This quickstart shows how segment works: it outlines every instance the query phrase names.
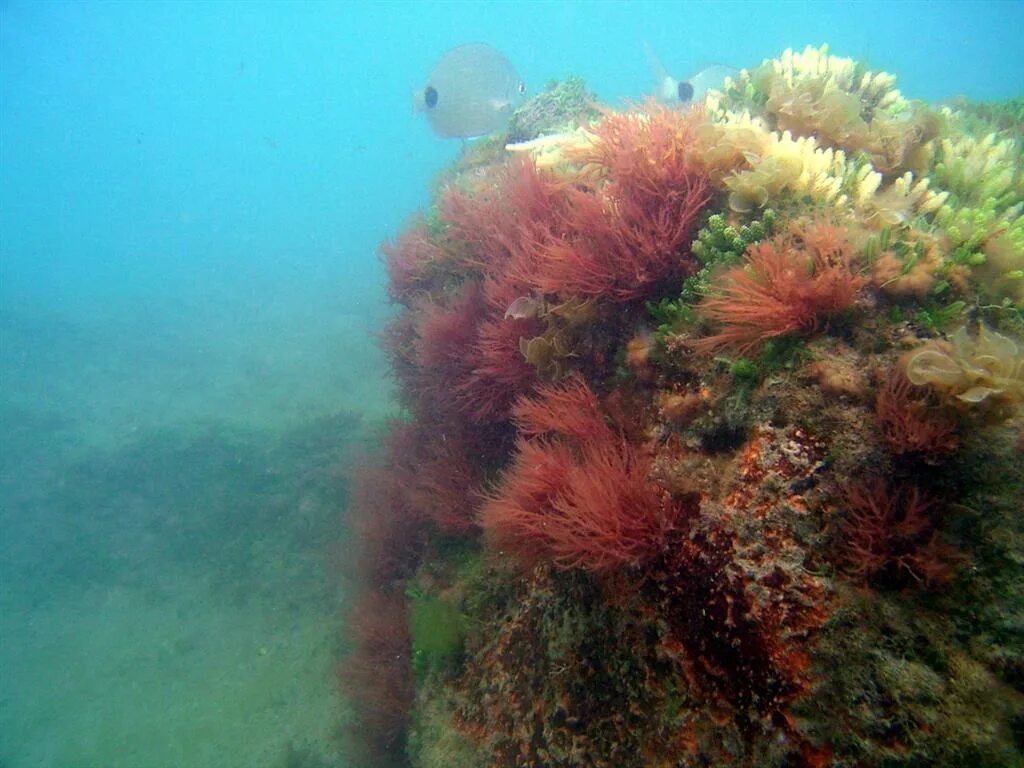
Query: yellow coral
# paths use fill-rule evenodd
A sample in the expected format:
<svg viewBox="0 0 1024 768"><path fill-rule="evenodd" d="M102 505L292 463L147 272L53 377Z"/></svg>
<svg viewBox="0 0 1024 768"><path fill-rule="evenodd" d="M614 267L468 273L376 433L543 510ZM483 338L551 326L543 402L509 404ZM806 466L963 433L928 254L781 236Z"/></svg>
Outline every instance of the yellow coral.
<svg viewBox="0 0 1024 768"><path fill-rule="evenodd" d="M716 111L724 108L729 99L728 94L748 97L758 91L766 97L765 111L774 117L780 130L789 129L799 135L815 135L824 143L829 143L849 149L862 148L870 142L869 124L884 113L886 117L892 117L908 110L909 105L895 88L895 76L882 72L874 73L865 71L853 60L829 55L827 46L816 48L808 46L801 54L788 49L777 59L766 60L753 71L742 70L735 81L729 80L724 84L722 93L712 93L708 101L709 108Z"/></svg>
<svg viewBox="0 0 1024 768"><path fill-rule="evenodd" d="M925 347L911 355L906 362L906 373L909 380L916 385L927 385L962 402L976 404L985 401L1015 404L1024 402L1024 355L1016 341L991 330L982 323L975 338L971 338L964 326L951 336L951 344L941 343Z"/></svg>
<svg viewBox="0 0 1024 768"><path fill-rule="evenodd" d="M844 151L820 147L815 139L808 137L793 138L788 131L781 134L772 134L771 143L766 153L767 157L798 157L802 165L802 171L790 187L797 195L807 195L818 201L829 203L838 207L843 206L847 200L846 196L842 191L845 177L852 171Z"/></svg>
<svg viewBox="0 0 1024 768"><path fill-rule="evenodd" d="M849 154L865 151L877 170L888 175L898 176L909 170L920 176L928 171L934 154L934 144L943 122L942 116L922 104L906 102L894 86L896 77L884 72L865 72L854 60L829 56L826 45L819 48L808 47L800 54L787 49L779 58L765 61L753 71L743 70L736 79L726 81L721 92L712 92L707 100L709 111L716 116L728 109L751 103L758 103L776 131L789 131L795 136L812 136L820 146L842 149Z"/></svg>

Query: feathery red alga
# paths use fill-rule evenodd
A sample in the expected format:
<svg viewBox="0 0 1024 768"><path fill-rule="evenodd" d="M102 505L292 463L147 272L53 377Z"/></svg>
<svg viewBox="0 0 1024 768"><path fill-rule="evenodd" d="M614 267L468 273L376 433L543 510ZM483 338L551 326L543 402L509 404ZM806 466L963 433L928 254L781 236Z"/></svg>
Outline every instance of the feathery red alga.
<svg viewBox="0 0 1024 768"><path fill-rule="evenodd" d="M866 281L853 271L849 247L819 248L812 239L802 242L792 236L783 236L749 246L746 263L727 272L717 289L698 306L699 315L724 326L718 333L693 341L692 346L699 351L710 351L723 347L731 347L739 353L747 353L770 339L790 333L809 335L823 328L832 316L853 306L859 291Z"/></svg>
<svg viewBox="0 0 1024 768"><path fill-rule="evenodd" d="M924 495L915 484L904 484L891 487L881 478L852 484L845 489L846 515L841 526L841 543L842 559L849 572L861 581L902 587L910 581L929 586L936 586L950 580L958 555L939 541L930 515L936 501Z"/></svg>
<svg viewBox="0 0 1024 768"><path fill-rule="evenodd" d="M491 493L479 517L494 546L528 565L547 559L562 568L579 568L598 573L642 563L660 550L680 511L667 493L649 481L650 458L610 430L602 421L594 395L580 378L563 385L543 388L534 399L520 400L515 407L516 420L525 434L547 434L542 438L519 437L513 461L496 490Z"/></svg>

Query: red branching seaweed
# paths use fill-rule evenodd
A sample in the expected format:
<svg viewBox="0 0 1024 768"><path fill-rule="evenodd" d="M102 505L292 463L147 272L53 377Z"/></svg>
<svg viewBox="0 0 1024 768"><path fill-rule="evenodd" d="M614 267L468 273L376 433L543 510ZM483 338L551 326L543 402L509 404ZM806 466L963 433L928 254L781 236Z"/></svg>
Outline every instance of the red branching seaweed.
<svg viewBox="0 0 1024 768"><path fill-rule="evenodd" d="M725 276L725 286L702 302L698 309L703 318L725 324L718 334L696 340L692 345L699 351L708 351L727 346L745 354L769 339L790 333L811 334L821 329L830 317L853 306L858 292L866 282L852 270L849 245L819 250L810 237L802 246L792 237L781 237L752 245L747 251L747 264L730 270Z"/></svg>
<svg viewBox="0 0 1024 768"><path fill-rule="evenodd" d="M517 394L529 391L537 380L537 372L522 355L519 339L537 334L536 321L525 319L504 319L500 317L483 322L479 327L476 340L466 361L473 366L456 386L454 394L473 422L480 424L504 420L508 417L510 406Z"/></svg>
<svg viewBox="0 0 1024 768"><path fill-rule="evenodd" d="M538 168L530 158L516 160L507 167L482 179L471 190L449 189L441 202L441 218L450 224L452 239L469 244L462 263L488 277L513 283L521 296L531 289L543 294L623 302L651 296L657 288L692 273L696 263L687 251L699 214L712 195L706 175L689 157L698 115L685 115L652 103L636 113L610 113L594 130L594 143L576 157L587 169L570 183Z"/></svg>
<svg viewBox="0 0 1024 768"><path fill-rule="evenodd" d="M407 372L414 380L409 388L419 400L418 415L429 416L433 413L449 413L449 420L458 421L457 410L477 424L500 422L507 418L512 403L517 394L528 390L536 378L535 371L523 358L519 348L519 338L529 333L533 320L504 320L487 300L479 284L472 281L464 286L461 295L447 305L429 304L424 306L415 329L418 367Z"/></svg>
<svg viewBox="0 0 1024 768"><path fill-rule="evenodd" d="M532 282L540 252L551 243L562 239L568 233L569 221L567 184L550 173L540 170L531 158L522 157L481 178L469 191L456 188L447 189L440 202L441 218L449 224L452 240L468 245L462 256L463 265L489 278L503 282L518 281L520 294L525 292Z"/></svg>
<svg viewBox="0 0 1024 768"><path fill-rule="evenodd" d="M405 599L402 595L368 591L361 595L347 616L347 626L354 646L339 671L342 687L354 707L354 721L351 725L353 747L366 753L358 756L369 764L380 765L403 756L405 747L405 732L415 691L415 684L410 660L411 644Z"/></svg>
<svg viewBox="0 0 1024 768"><path fill-rule="evenodd" d="M628 444L604 441L586 444L580 453L557 441L519 440L515 458L498 490L489 498L481 514L481 522L495 546L529 565L548 558L561 568L579 568L598 573L639 564L659 551L676 518L676 509L660 490L647 481L650 461Z"/></svg>
<svg viewBox="0 0 1024 768"><path fill-rule="evenodd" d="M375 588L385 588L400 579L409 577L418 565L423 549L426 533L422 520L415 515L409 506L406 490L409 479L406 468L391 461L389 456L388 462L368 463L358 466L354 472L352 497L347 511L354 538L358 545L359 556L355 562L357 582Z"/></svg>
<svg viewBox="0 0 1024 768"><path fill-rule="evenodd" d="M572 237L554 241L543 251L534 281L540 291L622 302L648 297L668 282L688 276L696 267L688 248L699 214L712 197L707 177L690 158L695 128L702 116L696 112L684 114L650 102L639 111L608 114L593 130L595 138L591 145L574 153L575 159L584 163L597 180L590 188L579 185L569 190Z"/></svg>
<svg viewBox="0 0 1024 768"><path fill-rule="evenodd" d="M418 344L418 363L421 368L433 371L435 378L443 380L457 377L465 368L465 355L476 339L477 326L486 316L486 306L478 283L472 282L466 284L458 297L446 305L433 303L422 306L417 328Z"/></svg>
<svg viewBox="0 0 1024 768"><path fill-rule="evenodd" d="M552 437L518 440L513 464L507 469L501 485L490 495L481 513L481 523L498 549L508 552L528 566L548 558L561 568L579 568L594 572L604 572L639 564L659 551L680 510L666 493L648 480L651 459L612 432L603 422L594 395L580 378L564 385L544 387L536 399L520 399L515 406L516 420L524 434L555 433Z"/></svg>
<svg viewBox="0 0 1024 768"><path fill-rule="evenodd" d="M421 449L421 455L417 457L415 467L410 473L410 483L407 489L410 508L418 515L430 520L442 533L450 535L468 535L476 532L475 507L477 496L474 491L480 488L481 480L478 469L468 453L467 446L454 439L436 439Z"/></svg>
<svg viewBox="0 0 1024 768"><path fill-rule="evenodd" d="M420 217L406 228L396 241L383 243L380 248L389 277L388 292L393 301L408 305L416 293L426 289L430 280L430 271L445 260L446 254L442 246L431 237L426 222Z"/></svg>
<svg viewBox="0 0 1024 768"><path fill-rule="evenodd" d="M891 488L882 480L877 478L871 481L851 485L845 489L846 516L841 525L841 558L848 571L861 582L898 587L913 583L928 586L942 585L951 578L957 554L939 541L930 514L936 502L922 494L916 485L906 484Z"/></svg>
<svg viewBox="0 0 1024 768"><path fill-rule="evenodd" d="M600 411L598 399L579 375L574 375L564 382L539 386L534 396L520 398L512 408L512 417L521 435L533 437L549 433L555 433L580 440L608 440L612 435Z"/></svg>
<svg viewBox="0 0 1024 768"><path fill-rule="evenodd" d="M944 457L954 452L958 446L955 422L940 412L928 409L925 402L926 392L921 388L915 387L901 370L894 367L885 374L876 396L875 411L886 440L895 455L911 454L923 457L927 463L938 463Z"/></svg>

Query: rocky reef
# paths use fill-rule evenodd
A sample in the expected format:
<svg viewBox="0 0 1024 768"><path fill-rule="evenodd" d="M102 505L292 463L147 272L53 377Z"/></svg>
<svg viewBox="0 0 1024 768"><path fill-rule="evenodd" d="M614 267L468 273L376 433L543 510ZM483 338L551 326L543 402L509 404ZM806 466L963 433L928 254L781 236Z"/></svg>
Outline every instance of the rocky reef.
<svg viewBox="0 0 1024 768"><path fill-rule="evenodd" d="M389 766L1006 766L1024 763L1024 530L1024 180L1020 126L996 105L930 106L904 99L889 76L822 49L787 52L726 82L703 106L680 112L651 101L616 111L567 100L571 114L559 120L554 85L516 121L515 143L479 142L441 179L433 205L382 250L398 315L383 336L405 412L358 473L350 517L358 557L341 682L354 711L350 727L356 765ZM556 134L523 135L533 125L558 126Z"/></svg>

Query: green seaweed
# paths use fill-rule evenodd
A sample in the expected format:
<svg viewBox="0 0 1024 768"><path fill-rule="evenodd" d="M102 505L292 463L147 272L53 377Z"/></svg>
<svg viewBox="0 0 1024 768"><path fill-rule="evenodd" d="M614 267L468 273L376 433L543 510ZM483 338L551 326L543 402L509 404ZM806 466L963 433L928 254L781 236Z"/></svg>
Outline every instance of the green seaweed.
<svg viewBox="0 0 1024 768"><path fill-rule="evenodd" d="M924 307L917 311L914 317L915 322L921 327L926 328L934 332L941 330L961 318L968 305L964 300L958 300L946 305L940 305L929 301Z"/></svg>
<svg viewBox="0 0 1024 768"><path fill-rule="evenodd" d="M760 218L738 228L730 224L722 214L714 214L709 217L704 227L700 229L691 247L692 252L701 266L696 273L684 281L681 297L688 304L698 303L708 292L712 273L740 262L748 247L771 236L777 224L777 213L771 208L763 210Z"/></svg>
<svg viewBox="0 0 1024 768"><path fill-rule="evenodd" d="M465 618L458 608L449 601L427 594L411 586L406 592L409 599L410 630L412 637L412 663L418 679L430 673L442 673L453 668L461 657L466 633Z"/></svg>

